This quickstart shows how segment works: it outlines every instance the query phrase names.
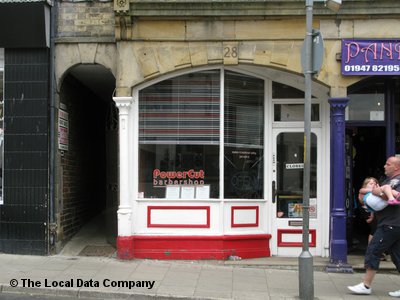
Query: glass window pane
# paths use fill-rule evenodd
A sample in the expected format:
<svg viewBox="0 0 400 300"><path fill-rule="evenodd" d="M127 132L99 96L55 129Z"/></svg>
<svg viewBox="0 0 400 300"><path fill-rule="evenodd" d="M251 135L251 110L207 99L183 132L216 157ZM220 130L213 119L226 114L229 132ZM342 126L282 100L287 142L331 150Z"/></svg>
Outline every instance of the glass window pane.
<svg viewBox="0 0 400 300"><path fill-rule="evenodd" d="M198 190L202 198L219 198L219 166L220 78L220 70L213 70L184 75L168 79L142 90L139 95L139 197L150 198L178 198L197 197L195 191ZM182 194L182 190L193 190L194 195Z"/></svg>
<svg viewBox="0 0 400 300"><path fill-rule="evenodd" d="M264 81L259 79L244 75L231 72L227 72L225 76L225 85L224 94L225 96L224 115L225 144L232 145L245 145L263 147L264 111Z"/></svg>
<svg viewBox="0 0 400 300"><path fill-rule="evenodd" d="M376 93L372 94L350 94L349 97L350 100L346 109L346 120L353 121L384 121L385 98L383 93Z"/></svg>
<svg viewBox="0 0 400 300"><path fill-rule="evenodd" d="M219 144L220 96L220 81L219 70L214 70L188 74L166 80L144 89L139 94L139 139L141 143L156 143L215 144Z"/></svg>
<svg viewBox="0 0 400 300"><path fill-rule="evenodd" d="M291 86L276 82L272 82L272 97L275 99L299 99L304 98L304 92L301 90L291 87Z"/></svg>
<svg viewBox="0 0 400 300"><path fill-rule="evenodd" d="M385 84L384 79L380 79L374 76L373 81L369 80L365 80L350 87L349 88L348 96L350 100L346 108L346 120L353 121L384 121L385 99Z"/></svg>
<svg viewBox="0 0 400 300"><path fill-rule="evenodd" d="M173 145L151 144L141 144L139 147L139 155L140 159L139 168L139 193L140 197L149 198L166 198L167 186L210 186L209 198L219 198L219 145Z"/></svg>
<svg viewBox="0 0 400 300"><path fill-rule="evenodd" d="M300 121L304 121L304 104L274 104L274 121L291 122ZM319 108L319 104L311 104L311 121L319 121L320 119Z"/></svg>
<svg viewBox="0 0 400 300"><path fill-rule="evenodd" d="M224 102L224 113L225 117L224 124L224 138L225 142L224 155L224 197L230 199L234 198L249 199L259 199L263 198L263 156L264 114L264 81L256 78L228 71L225 75Z"/></svg>
<svg viewBox="0 0 400 300"><path fill-rule="evenodd" d="M224 150L225 154L224 167L224 172L225 176L224 181L224 197L228 199L259 199L263 198L263 149L240 147L230 147L226 146Z"/></svg>
<svg viewBox="0 0 400 300"><path fill-rule="evenodd" d="M297 218L302 217L303 178L304 168L303 160L304 146L304 132L285 132L279 134L277 138L277 215L284 218ZM317 164L317 139L315 134L311 134L311 153L310 176L310 198L316 198L317 176Z"/></svg>

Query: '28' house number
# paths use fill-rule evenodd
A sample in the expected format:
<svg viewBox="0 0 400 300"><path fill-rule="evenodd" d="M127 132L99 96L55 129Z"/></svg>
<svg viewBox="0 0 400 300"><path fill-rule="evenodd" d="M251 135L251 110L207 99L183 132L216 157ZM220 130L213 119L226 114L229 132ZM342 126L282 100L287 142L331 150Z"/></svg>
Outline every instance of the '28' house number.
<svg viewBox="0 0 400 300"><path fill-rule="evenodd" d="M236 58L238 55L238 51L237 47L231 47L227 46L225 47L224 48L224 57L227 58Z"/></svg>
<svg viewBox="0 0 400 300"><path fill-rule="evenodd" d="M239 51L238 44L237 42L225 42L223 46L223 56L224 64L238 64Z"/></svg>

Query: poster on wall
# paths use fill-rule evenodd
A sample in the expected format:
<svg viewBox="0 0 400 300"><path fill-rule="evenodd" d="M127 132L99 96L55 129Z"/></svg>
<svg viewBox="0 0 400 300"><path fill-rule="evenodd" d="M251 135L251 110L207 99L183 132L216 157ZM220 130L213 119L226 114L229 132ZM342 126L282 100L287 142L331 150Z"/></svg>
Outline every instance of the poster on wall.
<svg viewBox="0 0 400 300"><path fill-rule="evenodd" d="M343 39L341 46L341 71L343 75L400 75L400 40L367 40Z"/></svg>
<svg viewBox="0 0 400 300"><path fill-rule="evenodd" d="M68 137L69 133L69 123L68 112L60 108L59 110L58 117L58 146L59 150L67 151L69 147L69 141Z"/></svg>

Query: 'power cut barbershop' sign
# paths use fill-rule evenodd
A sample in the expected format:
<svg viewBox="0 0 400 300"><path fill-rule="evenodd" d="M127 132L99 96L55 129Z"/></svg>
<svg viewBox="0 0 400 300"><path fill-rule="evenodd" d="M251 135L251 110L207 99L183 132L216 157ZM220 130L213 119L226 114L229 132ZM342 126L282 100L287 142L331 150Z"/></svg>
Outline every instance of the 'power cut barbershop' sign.
<svg viewBox="0 0 400 300"><path fill-rule="evenodd" d="M341 71L343 75L400 75L400 40L350 40L346 39L342 41Z"/></svg>
<svg viewBox="0 0 400 300"><path fill-rule="evenodd" d="M169 185L204 185L205 171L203 170L196 171L193 169L182 171L161 171L158 169L153 169L153 187L165 187Z"/></svg>

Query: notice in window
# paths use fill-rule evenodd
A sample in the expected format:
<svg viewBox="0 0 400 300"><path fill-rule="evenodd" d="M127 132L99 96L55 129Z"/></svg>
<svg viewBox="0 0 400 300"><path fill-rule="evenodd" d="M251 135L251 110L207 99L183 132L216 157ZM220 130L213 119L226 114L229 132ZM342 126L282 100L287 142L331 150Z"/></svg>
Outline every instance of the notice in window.
<svg viewBox="0 0 400 300"><path fill-rule="evenodd" d="M288 212L289 218L301 218L302 216L302 204L298 203L289 203L288 206Z"/></svg>
<svg viewBox="0 0 400 300"><path fill-rule="evenodd" d="M195 186L182 186L181 189L181 199L194 199L195 197Z"/></svg>
<svg viewBox="0 0 400 300"><path fill-rule="evenodd" d="M210 185L203 185L201 186L197 186L196 189L196 199L209 199L210 197Z"/></svg>
<svg viewBox="0 0 400 300"><path fill-rule="evenodd" d="M170 185L166 187L166 199L180 199L180 186L178 185Z"/></svg>
<svg viewBox="0 0 400 300"><path fill-rule="evenodd" d="M373 121L384 121L384 111L370 111L370 120Z"/></svg>

